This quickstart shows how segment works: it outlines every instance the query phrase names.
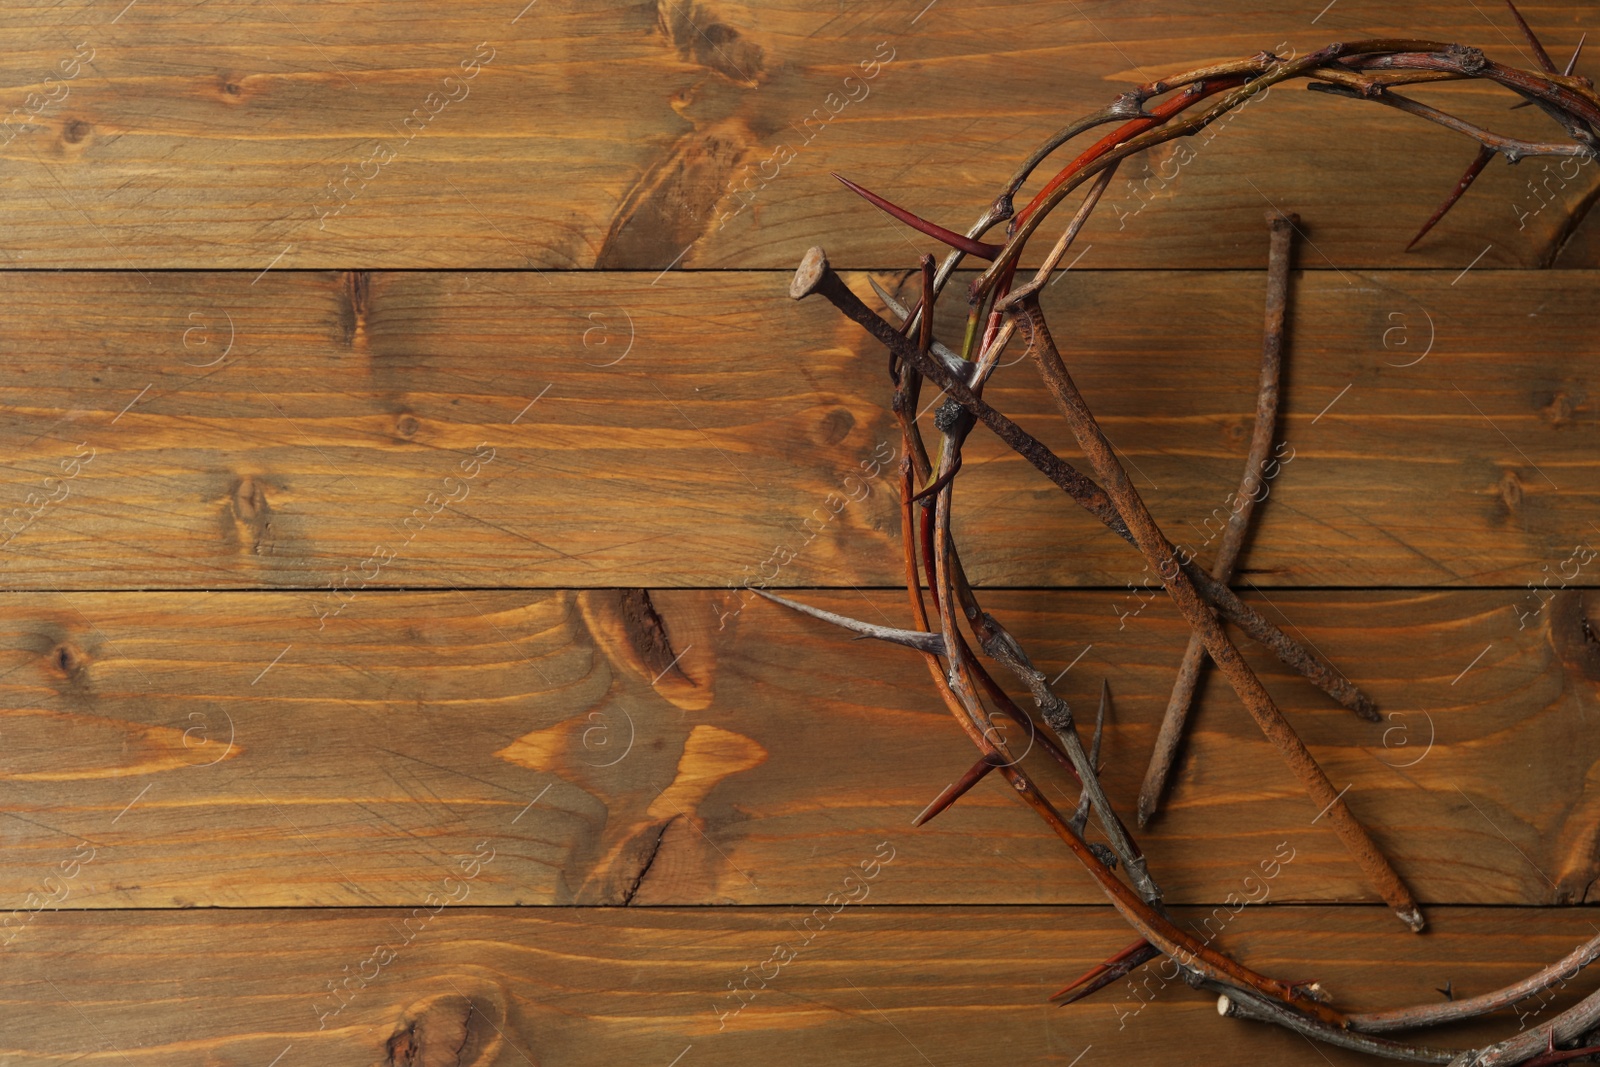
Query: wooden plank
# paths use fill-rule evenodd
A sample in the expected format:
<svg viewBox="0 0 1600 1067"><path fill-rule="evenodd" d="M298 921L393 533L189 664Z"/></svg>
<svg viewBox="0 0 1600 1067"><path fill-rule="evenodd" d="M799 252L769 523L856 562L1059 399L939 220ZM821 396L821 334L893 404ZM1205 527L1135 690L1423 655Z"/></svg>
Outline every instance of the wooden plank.
<svg viewBox="0 0 1600 1067"><path fill-rule="evenodd" d="M144 0L122 13L96 3L9 3L0 22L0 157L10 178L0 212L9 266L131 269L437 267L664 269L786 267L820 240L847 266L884 268L915 263L903 233L838 187L828 173L841 170L931 216L964 229L1031 149L1069 120L1099 108L1131 85L1208 62L1273 49L1299 55L1338 39L1421 37L1479 45L1511 64L1533 66L1503 11L1486 15L1442 0L1405 5L1349 0L1318 14L1297 0L1272 0L1227 18L1174 0L1124 7L1053 0L974 9L910 2L825 9L804 2L607 4L473 0L452 5L450 19L419 3L188 4L179 0ZM1466 139L1386 109L1314 96L1293 86L1199 136L1194 157L1173 147L1128 167L1086 237L1095 267L1240 267L1264 262L1259 220L1268 200L1303 214L1328 260L1346 269L1367 266L1532 266L1552 256L1574 208L1596 184L1591 172L1492 167L1447 224L1409 256L1402 249L1472 157ZM1546 130L1536 111L1507 114L1508 94L1469 87L1450 97L1467 117L1513 135ZM1591 11L1581 0L1558 0L1528 10L1554 53L1569 54ZM1560 262L1593 267L1586 239Z"/></svg>
<svg viewBox="0 0 1600 1067"><path fill-rule="evenodd" d="M216 1063L294 1062L559 1066L578 1063L737 1064L768 1057L775 1046L791 1064L982 1062L999 1050L1032 1063L1119 1062L1187 1064L1361 1064L1370 1060L1330 1049L1323 1054L1289 1031L1216 1016L1213 996L1160 980L1159 963L1064 1011L1045 1003L1053 990L1129 942L1129 931L1108 908L877 908L868 903L829 909L482 909L465 881L466 903L430 910L43 913L10 948L0 993L11 1008L3 1054L16 1067L42 1067L80 1059L168 1063L203 1056ZM1593 934L1581 911L1450 908L1424 938L1407 934L1381 909L1265 907L1230 914L1220 940L1254 965L1286 979L1314 974L1342 1004L1371 1008L1434 1002L1447 978L1459 994L1476 994L1524 977ZM1562 1010L1594 984L1585 974L1544 1002L1534 1000L1471 1027L1426 1032L1424 1039L1448 1047L1482 1045ZM879 868L863 900L912 873L896 862ZM1184 909L1175 917L1200 926L1208 913ZM341 982L347 991L343 1004L328 990ZM743 982L743 1001L728 991Z"/></svg>
<svg viewBox="0 0 1600 1067"><path fill-rule="evenodd" d="M67 908L417 904L451 861L486 840L500 857L474 884L474 904L790 904L820 901L836 887L838 866L888 840L902 858L897 877L873 899L896 903L1100 903L1099 889L999 780L988 782L924 829L910 821L974 758L970 745L935 701L924 667L904 650L864 644L759 599L745 607L715 591L674 590L623 600L618 592L359 593L320 629L316 604L301 596L261 593L9 593L0 612L0 689L6 756L0 780L0 903L36 891L75 847L94 851L70 889ZM1274 593L1267 604L1375 696L1389 718L1367 725L1246 649L1323 765L1426 903L1592 903L1600 873L1600 746L1590 725L1600 668L1592 634L1597 594L1567 590L1519 631L1514 591ZM1337 840L1223 685L1208 675L1166 812L1141 839L1171 902L1222 902L1266 850L1292 850L1274 900L1349 902L1371 897ZM1115 701L1105 748L1107 790L1130 811L1186 636L1166 603L1119 621L1115 592L991 593L986 600L1084 713L1109 677ZM903 594L802 594L833 610L904 620ZM1035 752L1026 757L1049 791L1070 807L1076 790Z"/></svg>
<svg viewBox="0 0 1600 1067"><path fill-rule="evenodd" d="M11 588L320 587L358 575L375 551L396 554L369 582L405 586L729 586L758 580L786 554L776 585L891 585L901 580L897 494L875 459L897 451L880 350L822 302L792 303L777 272L690 275L306 274L275 271L258 279L236 274L0 274L9 327L1 339L0 428L10 459L1 511L17 535L0 552ZM1241 575L1261 585L1515 585L1541 580L1596 530L1586 519L1600 495L1592 340L1600 326L1591 272L1466 272L1307 272L1298 280L1275 480ZM1262 279L1257 273L1164 273L1156 297L1126 272L1074 272L1047 293L1076 377L1168 530L1200 551L1227 513L1253 418ZM962 533L970 572L983 584L1116 586L1141 582L1141 561L985 433L976 434L961 481ZM1018 352L988 394L1069 457L1077 452Z"/></svg>

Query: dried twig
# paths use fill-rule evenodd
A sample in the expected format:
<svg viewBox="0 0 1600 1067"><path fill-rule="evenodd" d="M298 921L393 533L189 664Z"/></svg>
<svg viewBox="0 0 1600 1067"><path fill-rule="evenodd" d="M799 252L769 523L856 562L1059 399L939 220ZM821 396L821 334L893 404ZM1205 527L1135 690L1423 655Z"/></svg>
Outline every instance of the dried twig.
<svg viewBox="0 0 1600 1067"><path fill-rule="evenodd" d="M1600 935L1574 949L1565 957L1521 981L1480 996L1388 1011L1352 1014L1347 1022L1351 1029L1369 1033L1391 1032L1433 1026L1472 1018L1505 1008L1542 992L1559 982L1570 980L1582 969L1600 957Z"/></svg>
<svg viewBox="0 0 1600 1067"><path fill-rule="evenodd" d="M1275 433L1292 242L1299 217L1272 212L1267 217L1270 234L1266 315L1254 427L1243 474L1211 573L1219 582L1229 582L1246 537L1257 500L1256 493L1265 482L1262 476ZM1198 634L1191 634L1141 788L1137 811L1139 827L1146 826L1160 804L1183 733L1204 658L1204 647Z"/></svg>
<svg viewBox="0 0 1600 1067"><path fill-rule="evenodd" d="M1061 359L1036 301L1028 300L1021 306L1023 329L1042 378L1079 443L1134 536L1137 546L1162 580L1172 598L1264 734L1297 777L1375 889L1409 928L1420 933L1425 923L1414 897L1321 769L1201 599L1185 573L1174 564L1178 553L1155 523L1086 404Z"/></svg>

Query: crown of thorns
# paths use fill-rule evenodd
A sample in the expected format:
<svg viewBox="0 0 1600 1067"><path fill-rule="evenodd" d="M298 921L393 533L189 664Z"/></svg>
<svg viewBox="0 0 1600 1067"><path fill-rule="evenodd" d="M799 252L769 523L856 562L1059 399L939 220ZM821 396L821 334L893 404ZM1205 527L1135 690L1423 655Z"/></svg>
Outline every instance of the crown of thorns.
<svg viewBox="0 0 1600 1067"><path fill-rule="evenodd" d="M1494 62L1476 47L1403 39L1336 43L1294 60L1264 52L1141 85L1050 137L1023 162L986 211L964 234L931 223L842 177L840 181L889 215L952 248L942 263L922 257L920 297L908 307L871 282L895 323L869 308L830 267L820 247L807 252L790 286L795 299L819 292L888 348L892 403L903 437L901 511L906 585L915 629L884 628L763 593L805 614L921 652L939 695L980 752L980 758L917 819L920 826L996 770L1065 843L1135 931L1139 939L1054 995L1062 1004L1081 999L1158 956L1166 956L1190 985L1217 993L1220 1014L1274 1023L1330 1044L1411 1062L1487 1066L1552 1064L1600 1052L1600 991L1543 1024L1487 1047L1463 1050L1430 1047L1384 1036L1493 1013L1561 982L1600 955L1600 936L1523 981L1475 997L1377 1012L1344 1012L1318 984L1286 981L1261 974L1174 923L1138 846L1102 790L1097 770L1106 703L1105 689L1087 752L1069 710L1006 627L984 610L963 569L951 527L952 503L965 440L980 422L1143 556L1191 627L1191 638L1137 807L1141 828L1157 810L1203 658L1211 658L1330 823L1374 889L1410 929L1421 932L1425 920L1408 888L1346 805L1235 647L1223 624L1233 624L1339 703L1368 720L1379 720L1373 703L1346 677L1243 603L1227 585L1247 527L1273 433L1294 216L1271 212L1266 326L1255 429L1236 508L1211 571L1202 568L1159 529L1077 388L1051 336L1038 298L1124 160L1175 138L1192 135L1276 83L1303 77L1312 90L1391 107L1471 137L1479 151L1458 183L1412 241L1413 245L1444 217L1496 154L1513 163L1533 155L1594 158L1600 145L1600 100L1590 79L1573 74L1583 42L1561 71L1508 0L1541 69L1521 70ZM984 387L1008 344L1019 338L1094 472L1091 479L983 399ZM1470 80L1496 82L1551 117L1567 139L1532 143L1497 134L1395 91L1409 85ZM995 725L996 714L1026 726L1029 738L1082 783L1078 807L1066 816L1047 798ZM958 264L969 255L989 264L969 285L964 335L958 351L934 337L931 311ZM1069 194L1087 185L1076 212L1033 275L1018 285L1021 254L1045 220ZM1024 185L1047 158L1087 130L1121 123L1050 177L1019 211L1014 204ZM935 417L939 449L932 457L916 417L924 379L950 398ZM975 646L1026 686L1049 730L1008 696L973 650ZM1097 812L1105 842L1086 840L1090 810ZM1005 222L1004 243L983 239Z"/></svg>

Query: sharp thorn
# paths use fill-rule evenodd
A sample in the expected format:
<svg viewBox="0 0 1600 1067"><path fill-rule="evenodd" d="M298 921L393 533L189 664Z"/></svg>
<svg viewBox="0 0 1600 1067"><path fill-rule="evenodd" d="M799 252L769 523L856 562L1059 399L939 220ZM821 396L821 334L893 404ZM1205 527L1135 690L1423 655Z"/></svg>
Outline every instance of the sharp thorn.
<svg viewBox="0 0 1600 1067"><path fill-rule="evenodd" d="M870 274L868 280L870 285L888 310L892 312L899 320L898 325L904 326L913 311L886 291ZM935 339L932 345L932 351L944 364L951 373L958 373L964 376L970 372L972 365L964 361L953 351Z"/></svg>
<svg viewBox="0 0 1600 1067"><path fill-rule="evenodd" d="M767 599L817 619L831 623L865 636L898 644L924 652L943 656L945 648L942 635L937 633L899 629L877 625L817 608L758 589L750 590Z"/></svg>
<svg viewBox="0 0 1600 1067"><path fill-rule="evenodd" d="M940 793L938 797L913 820L913 827L920 827L950 807L957 800L997 767L1001 765L1001 761L987 755L980 759L957 780Z"/></svg>
<svg viewBox="0 0 1600 1067"><path fill-rule="evenodd" d="M1486 165L1495 154L1494 150L1484 146L1480 146L1478 153L1450 194L1406 246L1407 252L1426 235L1444 216L1455 204L1473 183Z"/></svg>
<svg viewBox="0 0 1600 1067"><path fill-rule="evenodd" d="M884 304L899 320L898 325L903 326L911 314L910 309L886 290L870 273L868 277L869 284L875 293Z"/></svg>
<svg viewBox="0 0 1600 1067"><path fill-rule="evenodd" d="M961 472L963 461L958 453L951 469L924 488L914 494L912 498L912 503L917 503L940 492L953 481L956 475Z"/></svg>
<svg viewBox="0 0 1600 1067"><path fill-rule="evenodd" d="M1586 37L1586 31L1581 37L1574 51L1563 72L1563 76L1572 76L1582 51Z"/></svg>
<svg viewBox="0 0 1600 1067"><path fill-rule="evenodd" d="M1094 966L1082 976L1049 998L1052 1002L1059 999L1062 1007L1085 998L1156 956L1160 955L1159 951L1141 938L1117 953L1102 963Z"/></svg>
<svg viewBox="0 0 1600 1067"><path fill-rule="evenodd" d="M1572 55L1561 74L1565 77L1572 76L1583 49L1586 38L1586 32L1581 35L1578 43ZM1509 110L1517 110L1534 105L1534 100L1528 99L1514 105Z"/></svg>
<svg viewBox="0 0 1600 1067"><path fill-rule="evenodd" d="M994 260L1002 250L1001 246L979 241L925 220L834 172L836 179L872 204L903 223L960 251L990 261Z"/></svg>
<svg viewBox="0 0 1600 1067"><path fill-rule="evenodd" d="M1525 37L1533 49L1539 64L1546 73L1557 73L1557 69L1541 43L1523 18L1512 0L1506 0L1507 5Z"/></svg>

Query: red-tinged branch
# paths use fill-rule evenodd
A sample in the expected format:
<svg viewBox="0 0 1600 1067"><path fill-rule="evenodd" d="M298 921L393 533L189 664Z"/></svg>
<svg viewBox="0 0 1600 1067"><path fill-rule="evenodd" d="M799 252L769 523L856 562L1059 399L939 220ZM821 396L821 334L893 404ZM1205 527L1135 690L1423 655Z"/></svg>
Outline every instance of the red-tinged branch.
<svg viewBox="0 0 1600 1067"><path fill-rule="evenodd" d="M1049 180L1045 185L1016 216L1016 225L1022 225L1045 204L1050 202L1052 195L1075 175L1106 153L1141 133L1158 126L1202 100L1243 84L1247 79L1242 76L1230 76L1210 83L1196 82L1187 85L1181 94L1159 104L1148 113L1149 117L1137 119L1127 123L1091 146Z"/></svg>
<svg viewBox="0 0 1600 1067"><path fill-rule="evenodd" d="M1026 216L1019 215L1004 250L972 285L969 301L977 302L992 292L1005 265L1017 259L1040 221L1071 189L1110 164L1166 141L1198 131L1263 90L1286 79L1303 76L1336 62L1348 69L1377 69L1443 71L1470 77L1486 77L1539 101L1542 106L1577 121L1565 121L1569 133L1587 145L1600 140L1593 131L1600 127L1600 98L1579 78L1522 71L1488 61L1478 50L1436 42L1409 40L1376 40L1332 45L1295 60L1276 63L1269 70L1224 93L1214 107L1195 114L1169 117L1165 122L1102 151L1091 162L1075 162L1029 205Z"/></svg>

